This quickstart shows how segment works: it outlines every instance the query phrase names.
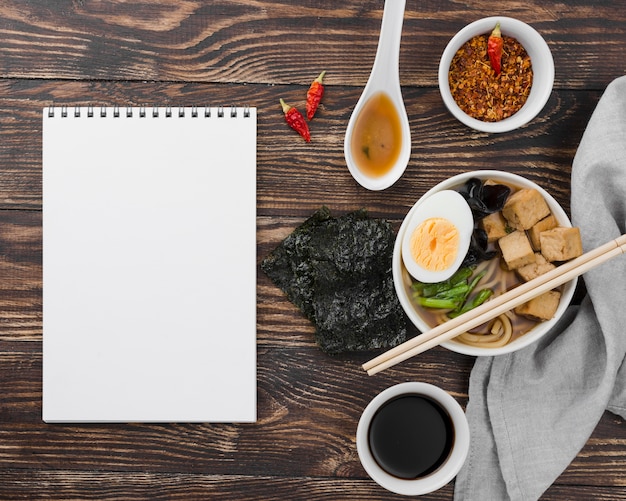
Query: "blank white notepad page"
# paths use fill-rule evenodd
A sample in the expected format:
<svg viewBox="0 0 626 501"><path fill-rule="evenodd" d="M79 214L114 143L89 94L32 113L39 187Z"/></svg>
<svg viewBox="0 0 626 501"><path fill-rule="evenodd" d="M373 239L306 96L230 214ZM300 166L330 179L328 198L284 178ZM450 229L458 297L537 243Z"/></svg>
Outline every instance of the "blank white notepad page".
<svg viewBox="0 0 626 501"><path fill-rule="evenodd" d="M45 109L43 119L43 419L48 422L248 422L256 420L256 108L225 108L222 117L217 108L147 109L81 108Z"/></svg>

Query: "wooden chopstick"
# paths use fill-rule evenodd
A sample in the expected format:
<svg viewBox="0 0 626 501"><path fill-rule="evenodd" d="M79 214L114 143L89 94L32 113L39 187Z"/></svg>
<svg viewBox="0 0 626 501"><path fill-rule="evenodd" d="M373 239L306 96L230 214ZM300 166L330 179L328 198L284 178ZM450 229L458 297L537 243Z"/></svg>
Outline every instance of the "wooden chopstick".
<svg viewBox="0 0 626 501"><path fill-rule="evenodd" d="M401 344L374 358L362 365L369 375L373 375L377 373L436 346L486 322L530 300L567 282L614 257L626 252L626 234L599 247L563 264L548 272L482 304L482 305L417 336Z"/></svg>

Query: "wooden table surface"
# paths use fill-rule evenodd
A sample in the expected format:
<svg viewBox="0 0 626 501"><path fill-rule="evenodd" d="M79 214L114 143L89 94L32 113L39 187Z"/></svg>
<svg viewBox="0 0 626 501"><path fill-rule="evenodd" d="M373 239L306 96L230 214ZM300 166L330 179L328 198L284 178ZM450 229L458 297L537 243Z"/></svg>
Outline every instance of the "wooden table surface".
<svg viewBox="0 0 626 501"><path fill-rule="evenodd" d="M379 391L400 381L419 380L442 386L465 406L473 358L438 348L372 378L359 369L370 353L328 357L314 345L313 327L259 269L258 274L258 422L254 424L133 424L47 425L41 421L42 375L42 238L41 129L42 107L52 104L85 105L213 105L248 104L258 107L257 254L259 262L277 243L320 206L327 205L336 216L364 206L372 216L387 218L396 229L410 206L431 186L451 175L468 170L494 168L521 174L542 185L569 211L571 163L586 125L607 83L626 73L626 0L609 2L536 0L501 2L433 0L407 1L400 56L400 76L412 133L412 155L406 174L391 189L372 193L360 187L348 173L343 156L344 130L369 74L378 42L383 0L296 0L179 1L4 0L0 6L0 499L402 499L383 490L367 477L357 458L354 433L362 409ZM516 17L533 25L545 38L555 57L555 87L543 112L527 126L510 133L491 135L467 129L446 111L437 88L437 62L448 40L469 21L495 14ZM626 427L621 419L607 411L583 450L543 497L547 500L626 499ZM326 95L311 128L312 142L306 145L283 121L278 98L301 106L309 82L326 69ZM453 483L423 499L453 499Z"/></svg>

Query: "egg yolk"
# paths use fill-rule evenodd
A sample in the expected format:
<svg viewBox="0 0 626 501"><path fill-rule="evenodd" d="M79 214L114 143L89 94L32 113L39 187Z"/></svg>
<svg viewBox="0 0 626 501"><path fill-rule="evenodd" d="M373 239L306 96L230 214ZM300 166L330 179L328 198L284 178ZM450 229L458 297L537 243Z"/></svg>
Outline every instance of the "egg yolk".
<svg viewBox="0 0 626 501"><path fill-rule="evenodd" d="M416 228L411 236L410 243L411 254L416 263L428 271L440 271L448 269L454 262L457 257L460 238L458 228L448 220L443 218L429 218L424 221Z"/></svg>

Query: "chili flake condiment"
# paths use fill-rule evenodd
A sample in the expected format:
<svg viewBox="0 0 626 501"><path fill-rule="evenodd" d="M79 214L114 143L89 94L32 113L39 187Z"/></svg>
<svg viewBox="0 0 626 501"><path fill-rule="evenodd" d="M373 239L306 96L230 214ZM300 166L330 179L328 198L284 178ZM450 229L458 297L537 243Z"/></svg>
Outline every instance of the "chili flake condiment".
<svg viewBox="0 0 626 501"><path fill-rule="evenodd" d="M452 60L448 77L451 93L456 102L463 111L474 118L487 122L495 122L506 118L519 111L526 101L530 92L533 76L531 60L523 46L514 38L503 35L503 48L501 62L501 70L498 76L491 66L487 51L488 43L488 35L479 35L466 42L457 52Z"/></svg>

